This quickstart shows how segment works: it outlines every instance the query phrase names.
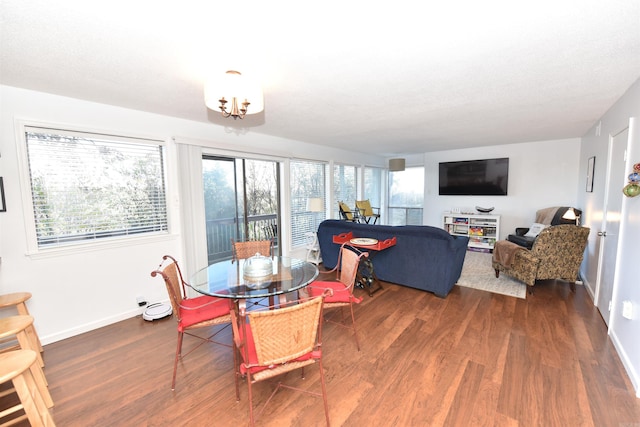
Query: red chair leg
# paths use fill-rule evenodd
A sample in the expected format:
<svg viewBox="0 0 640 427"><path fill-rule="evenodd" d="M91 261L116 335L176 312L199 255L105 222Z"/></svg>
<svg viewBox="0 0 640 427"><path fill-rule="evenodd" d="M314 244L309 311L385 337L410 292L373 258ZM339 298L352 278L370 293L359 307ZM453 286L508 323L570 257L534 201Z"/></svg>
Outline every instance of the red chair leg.
<svg viewBox="0 0 640 427"><path fill-rule="evenodd" d="M249 413L250 411L250 425L254 427L254 420L253 407L252 394L251 377L249 373L246 374L247 379L248 389Z"/></svg>
<svg viewBox="0 0 640 427"><path fill-rule="evenodd" d="M322 362L322 360L319 360L319 369L321 381L322 393L323 401L324 405L325 415L327 426L330 426L329 413L327 397L325 380Z"/></svg>
<svg viewBox="0 0 640 427"><path fill-rule="evenodd" d="M171 390L174 391L175 389L176 376L177 368L178 361L181 356L181 350L183 338L183 334L182 332L178 332L177 346L176 351L173 370L172 383Z"/></svg>
<svg viewBox="0 0 640 427"><path fill-rule="evenodd" d="M353 304L350 304L351 315L352 323L352 327L354 332L354 336L356 343L358 352L359 350L360 352L359 339L358 341L357 331L354 313L353 308Z"/></svg>
<svg viewBox="0 0 640 427"><path fill-rule="evenodd" d="M239 351L235 343L235 341L233 345L234 368L235 383L236 395L236 401L240 401L239 383L240 371L240 360Z"/></svg>

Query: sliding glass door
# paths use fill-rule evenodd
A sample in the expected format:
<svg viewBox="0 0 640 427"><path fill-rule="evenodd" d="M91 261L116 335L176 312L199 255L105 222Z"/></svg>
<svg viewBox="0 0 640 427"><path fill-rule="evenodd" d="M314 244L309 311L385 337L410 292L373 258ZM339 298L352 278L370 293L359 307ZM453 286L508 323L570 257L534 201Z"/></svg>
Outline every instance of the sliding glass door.
<svg viewBox="0 0 640 427"><path fill-rule="evenodd" d="M278 251L279 207L279 171L278 162L273 161L209 156L203 156L203 180L208 259L209 263L231 258L231 239L239 241L273 238L274 246Z"/></svg>

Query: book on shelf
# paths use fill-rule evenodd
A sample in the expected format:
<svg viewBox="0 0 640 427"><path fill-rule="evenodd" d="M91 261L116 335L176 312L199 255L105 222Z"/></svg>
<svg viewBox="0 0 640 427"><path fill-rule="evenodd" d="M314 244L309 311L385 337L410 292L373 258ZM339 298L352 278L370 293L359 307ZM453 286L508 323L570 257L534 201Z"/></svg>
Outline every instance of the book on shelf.
<svg viewBox="0 0 640 427"><path fill-rule="evenodd" d="M470 227L469 232L470 235L484 236L484 229L481 227Z"/></svg>
<svg viewBox="0 0 640 427"><path fill-rule="evenodd" d="M467 229L466 225L464 226L455 225L453 228L453 232L455 233L462 234L467 234Z"/></svg>

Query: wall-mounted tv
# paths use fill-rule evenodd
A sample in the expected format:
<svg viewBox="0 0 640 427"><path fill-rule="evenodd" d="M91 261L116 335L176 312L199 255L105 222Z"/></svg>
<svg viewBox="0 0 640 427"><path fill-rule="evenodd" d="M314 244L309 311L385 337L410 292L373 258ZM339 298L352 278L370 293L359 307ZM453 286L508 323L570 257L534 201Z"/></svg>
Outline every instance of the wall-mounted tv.
<svg viewBox="0 0 640 427"><path fill-rule="evenodd" d="M508 184L509 158L497 158L491 159L449 162L443 162L439 163L439 195L507 195Z"/></svg>

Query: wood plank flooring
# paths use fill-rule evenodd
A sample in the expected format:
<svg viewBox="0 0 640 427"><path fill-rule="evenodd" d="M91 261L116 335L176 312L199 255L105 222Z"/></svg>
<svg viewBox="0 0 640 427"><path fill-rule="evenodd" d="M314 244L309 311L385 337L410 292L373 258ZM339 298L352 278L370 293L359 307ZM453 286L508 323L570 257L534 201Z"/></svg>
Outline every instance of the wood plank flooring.
<svg viewBox="0 0 640 427"><path fill-rule="evenodd" d="M371 298L359 289L365 299L356 311L362 349L359 353L348 330L326 323L324 329L324 358L332 426L640 426L640 402L606 333L605 325L583 286L571 293L568 283L548 281L537 284L534 294L524 300L456 286L445 300L426 292L388 284ZM176 391L169 390L177 334L174 319L147 322L137 317L44 347L45 371L55 406L51 411L58 426L245 426L248 421L247 383L241 382L241 402L235 402L232 349L210 344L200 347L179 364ZM283 389L279 392L256 423L262 426L308 426L325 425L321 399ZM291 374L287 379L310 388L319 388L317 367L308 368L305 380ZM270 392L270 383L256 384L256 402L263 402ZM186 351L196 340L185 338ZM224 339L230 343L230 331L226 329Z"/></svg>

